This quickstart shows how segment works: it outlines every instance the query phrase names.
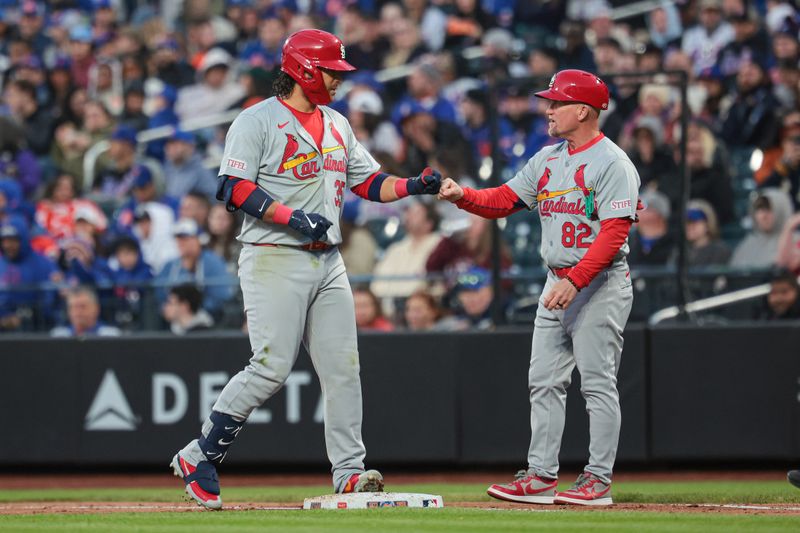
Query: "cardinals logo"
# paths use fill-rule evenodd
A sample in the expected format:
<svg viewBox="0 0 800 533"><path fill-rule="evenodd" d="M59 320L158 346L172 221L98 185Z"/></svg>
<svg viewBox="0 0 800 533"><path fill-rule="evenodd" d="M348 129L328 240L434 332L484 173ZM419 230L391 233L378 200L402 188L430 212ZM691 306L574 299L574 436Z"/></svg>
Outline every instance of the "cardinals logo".
<svg viewBox="0 0 800 533"><path fill-rule="evenodd" d="M297 153L299 148L299 143L296 137L290 133L286 133L287 141L279 168L277 173L283 173L289 170L293 171L295 177L300 181L315 178L320 170L318 163L315 159L318 155L318 151L313 151L306 153Z"/></svg>
<svg viewBox="0 0 800 533"><path fill-rule="evenodd" d="M551 176L550 169L546 168L544 174L539 178L537 192L537 199L541 216L552 216L552 213L562 213L578 215L584 215L588 218L592 218L595 210L594 203L594 189L586 187L584 171L586 164L582 164L577 169L573 177L575 186L567 189L551 191L546 188ZM583 197L575 201L569 201L564 197L573 192L581 192Z"/></svg>
<svg viewBox="0 0 800 533"><path fill-rule="evenodd" d="M544 173L539 179L537 185L537 190L538 194L543 194L548 195L548 192L545 188L550 179L551 173L550 169L546 166Z"/></svg>

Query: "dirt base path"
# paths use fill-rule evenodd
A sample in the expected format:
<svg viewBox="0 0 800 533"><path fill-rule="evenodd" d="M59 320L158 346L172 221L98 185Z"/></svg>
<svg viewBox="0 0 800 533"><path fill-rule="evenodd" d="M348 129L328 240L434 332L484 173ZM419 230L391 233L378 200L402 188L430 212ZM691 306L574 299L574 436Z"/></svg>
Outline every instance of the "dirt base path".
<svg viewBox="0 0 800 533"><path fill-rule="evenodd" d="M774 504L743 505L695 504L618 504L610 507L546 506L518 504L503 502L457 502L450 504L445 503L446 507L483 509L488 511L497 510L512 510L526 512L568 512L579 511L606 512L634 512L693 513L751 515L787 515L800 517L800 505ZM193 503L133 502L16 502L0 504L0 515L69 514L149 513L160 512L207 512ZM303 506L284 503L256 502L234 502L225 505L225 511L246 511L301 510Z"/></svg>

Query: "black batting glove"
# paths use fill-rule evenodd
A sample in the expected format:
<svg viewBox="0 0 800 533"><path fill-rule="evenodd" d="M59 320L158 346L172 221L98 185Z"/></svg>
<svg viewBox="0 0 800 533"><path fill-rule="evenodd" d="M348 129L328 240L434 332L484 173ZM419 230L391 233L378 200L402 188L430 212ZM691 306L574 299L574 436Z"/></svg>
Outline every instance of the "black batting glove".
<svg viewBox="0 0 800 533"><path fill-rule="evenodd" d="M327 230L332 226L332 222L320 214L314 213L306 214L302 209L295 209L292 213L288 222L288 226L314 241L321 241L326 235Z"/></svg>
<svg viewBox="0 0 800 533"><path fill-rule="evenodd" d="M438 171L427 166L418 177L409 178L407 184L407 188L409 195L415 195L426 194L433 195L438 194L441 185L442 177Z"/></svg>

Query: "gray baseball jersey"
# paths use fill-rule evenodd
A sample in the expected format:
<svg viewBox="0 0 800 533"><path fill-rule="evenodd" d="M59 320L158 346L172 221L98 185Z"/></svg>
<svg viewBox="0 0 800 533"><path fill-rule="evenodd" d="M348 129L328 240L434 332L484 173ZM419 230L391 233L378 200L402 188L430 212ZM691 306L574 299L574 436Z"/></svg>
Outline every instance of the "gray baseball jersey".
<svg viewBox="0 0 800 533"><path fill-rule="evenodd" d="M356 139L348 122L341 114L325 106L318 106L323 115L324 134L321 146L317 146L313 138L300 124L291 111L276 98L272 97L243 111L231 125L226 138L225 148L219 173L252 181L265 190L274 199L291 208L321 214L334 223L327 233L327 242L333 244L342 243L339 221L343 205L344 189L359 185L379 170L380 166ZM309 240L287 226L266 223L251 216L246 216L238 240L249 243L267 243L291 245L305 244Z"/></svg>
<svg viewBox="0 0 800 533"><path fill-rule="evenodd" d="M600 221L611 218L635 217L640 179L634 166L626 154L609 139L601 137L598 141L570 155L566 142L541 149L507 184L530 209L538 207L542 230L541 255L546 265L553 268L573 266L582 258L600 230ZM623 261L629 250L627 240L613 261L618 264Z"/></svg>
<svg viewBox="0 0 800 533"><path fill-rule="evenodd" d="M632 287L625 258L629 249L625 242L608 268L598 274L589 285L580 291L566 310L547 310L540 301L535 321L529 376L532 433L528 456L529 472L550 479L558 476L558 458L565 419L566 390L570 382L573 368L577 367L581 375L581 392L585 398L590 418L589 462L585 469L610 484L617 448L621 418L616 380L623 344L622 334L632 306ZM562 268L576 265L599 233L602 220L613 218L635 218L640 180L634 166L625 153L604 136L571 153L566 142L541 149L508 184L530 209L538 207L542 228L542 257L550 268ZM542 299L559 280L553 272L549 272Z"/></svg>

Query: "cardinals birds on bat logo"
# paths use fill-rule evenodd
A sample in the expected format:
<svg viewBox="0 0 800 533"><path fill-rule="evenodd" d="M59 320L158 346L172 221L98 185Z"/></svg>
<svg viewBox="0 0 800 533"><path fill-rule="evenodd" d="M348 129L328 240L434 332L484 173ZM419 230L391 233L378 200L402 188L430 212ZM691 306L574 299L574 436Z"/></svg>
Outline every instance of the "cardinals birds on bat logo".
<svg viewBox="0 0 800 533"><path fill-rule="evenodd" d="M316 177L320 169L317 161L313 161L318 155L317 151L313 150L310 152L297 154L299 147L299 143L296 137L290 133L286 133L287 141L279 168L277 173L283 173L291 169L298 180L305 180Z"/></svg>

